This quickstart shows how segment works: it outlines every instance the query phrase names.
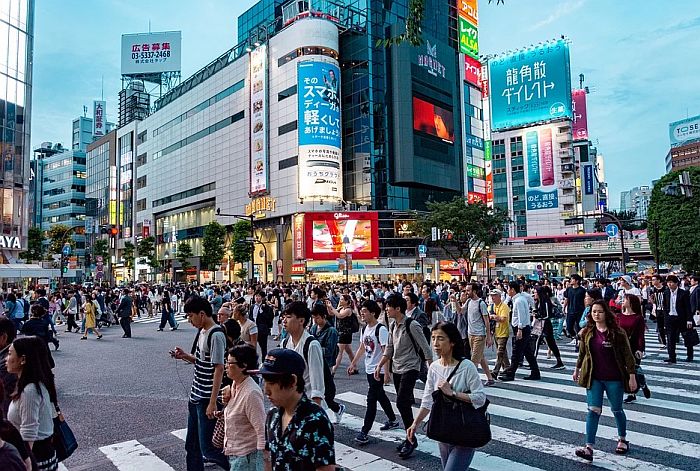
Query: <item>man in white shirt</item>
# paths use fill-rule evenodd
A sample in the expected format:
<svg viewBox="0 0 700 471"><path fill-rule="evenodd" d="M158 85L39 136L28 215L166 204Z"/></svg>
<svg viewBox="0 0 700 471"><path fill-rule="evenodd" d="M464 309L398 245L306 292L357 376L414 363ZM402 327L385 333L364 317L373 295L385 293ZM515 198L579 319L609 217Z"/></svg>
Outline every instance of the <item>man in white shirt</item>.
<svg viewBox="0 0 700 471"><path fill-rule="evenodd" d="M508 293L512 299L512 326L515 335L513 339L513 349L510 367L501 374L498 379L502 381L513 381L517 370L521 361L526 358L531 369L531 374L523 378L526 380L537 380L541 379L540 372L530 341L531 332L529 304L527 299L521 292L521 285L517 282L511 281L508 286Z"/></svg>

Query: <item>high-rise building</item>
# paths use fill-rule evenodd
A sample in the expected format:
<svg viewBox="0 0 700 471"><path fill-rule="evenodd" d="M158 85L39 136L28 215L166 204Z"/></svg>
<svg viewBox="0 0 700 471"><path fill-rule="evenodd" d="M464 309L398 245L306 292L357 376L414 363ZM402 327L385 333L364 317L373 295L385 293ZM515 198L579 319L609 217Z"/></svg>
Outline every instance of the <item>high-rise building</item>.
<svg viewBox="0 0 700 471"><path fill-rule="evenodd" d="M31 91L32 81L34 12L34 0L0 1L0 113L3 119L0 123L0 142L2 150L2 162L3 170L0 174L0 189L2 187L0 232L11 240L11 244L3 243L0 252L3 263L15 262L20 251L26 248L29 223L29 188L31 176L30 159Z"/></svg>
<svg viewBox="0 0 700 471"><path fill-rule="evenodd" d="M647 213L652 191L652 187L648 186L641 186L639 187L635 187L627 191L620 192L620 211L630 211L634 213L637 218L646 219Z"/></svg>

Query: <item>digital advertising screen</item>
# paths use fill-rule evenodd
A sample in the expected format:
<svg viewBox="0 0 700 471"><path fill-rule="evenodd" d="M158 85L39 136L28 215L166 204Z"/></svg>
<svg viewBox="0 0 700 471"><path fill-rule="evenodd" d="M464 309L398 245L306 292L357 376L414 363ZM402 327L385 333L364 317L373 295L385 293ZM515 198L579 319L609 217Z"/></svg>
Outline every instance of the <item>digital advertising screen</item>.
<svg viewBox="0 0 700 471"><path fill-rule="evenodd" d="M439 106L414 96L413 99L413 123L414 131L430 135L449 143L454 143L454 128L453 113Z"/></svg>
<svg viewBox="0 0 700 471"><path fill-rule="evenodd" d="M333 213L305 213L306 256L309 260L332 260L344 256L346 252L353 255L355 259L370 259L378 257L378 221L376 212L337 212Z"/></svg>

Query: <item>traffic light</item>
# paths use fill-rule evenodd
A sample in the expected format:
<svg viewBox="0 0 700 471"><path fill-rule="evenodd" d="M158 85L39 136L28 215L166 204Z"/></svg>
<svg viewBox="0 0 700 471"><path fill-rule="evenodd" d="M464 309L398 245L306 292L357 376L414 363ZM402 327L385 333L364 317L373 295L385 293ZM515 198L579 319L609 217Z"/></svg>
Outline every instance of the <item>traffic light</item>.
<svg viewBox="0 0 700 471"><path fill-rule="evenodd" d="M69 262L68 256L64 255L62 255L61 258L61 270L63 274L64 274L68 272L68 260Z"/></svg>
<svg viewBox="0 0 700 471"><path fill-rule="evenodd" d="M111 225L109 231L109 235L113 237L117 237L119 231L116 225Z"/></svg>
<svg viewBox="0 0 700 471"><path fill-rule="evenodd" d="M421 268L421 264L418 260L415 264L415 270L420 270Z"/></svg>
<svg viewBox="0 0 700 471"><path fill-rule="evenodd" d="M85 256L85 265L86 267L90 267L91 265L91 255L88 253L86 253Z"/></svg>

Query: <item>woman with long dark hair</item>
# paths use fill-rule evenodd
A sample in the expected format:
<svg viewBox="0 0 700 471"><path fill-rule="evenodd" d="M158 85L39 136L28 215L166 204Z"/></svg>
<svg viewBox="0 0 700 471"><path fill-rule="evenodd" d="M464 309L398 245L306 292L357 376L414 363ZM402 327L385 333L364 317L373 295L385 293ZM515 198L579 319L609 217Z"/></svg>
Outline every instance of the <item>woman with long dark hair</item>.
<svg viewBox="0 0 700 471"><path fill-rule="evenodd" d="M18 376L16 388L11 397L11 401L8 413L8 420L20 431L22 438L33 452L39 471L55 471L58 466L55 449L52 443L52 438L54 426L53 419L55 415L57 399L53 374L49 368L46 356L47 348L39 338L32 336L15 339L9 349L7 360L7 371Z"/></svg>
<svg viewBox="0 0 700 471"><path fill-rule="evenodd" d="M463 342L460 333L455 324L447 322L438 322L432 329L432 346L439 359L430 364L420 410L413 423L407 430L407 439L411 442L415 442L415 434L422 422L430 412L433 404L432 393L440 389L443 394L456 400L472 403L475 408L481 408L486 403L486 395L476 367L469 359L465 359ZM467 471L474 455L475 449L438 442L443 470L449 471ZM450 382L446 380L452 375Z"/></svg>
<svg viewBox="0 0 700 471"><path fill-rule="evenodd" d="M350 363L354 358L354 353L352 349L352 339L353 335L352 328L352 316L356 316L352 297L347 294L343 294L340 298L337 311L330 302L326 303L328 312L336 318L336 329L339 335L338 344L339 352L335 364L332 368L332 373L335 374L335 372L340 366L344 353L349 357ZM349 372L350 375L358 374L360 372L356 369Z"/></svg>
<svg viewBox="0 0 700 471"><path fill-rule="evenodd" d="M626 332L631 347L634 352L635 360L638 369L645 350L645 333L646 327L645 318L641 302L638 296L625 294L623 301L622 313L617 316L619 326ZM642 374L638 374L637 377L638 388L642 390L644 395L647 399L651 397L651 393ZM629 403L636 400L636 391L625 398L624 402Z"/></svg>
<svg viewBox="0 0 700 471"><path fill-rule="evenodd" d="M626 332L618 326L617 319L604 299L598 299L592 302L587 319L587 324L579 333L580 339L580 349L573 380L587 389L586 446L575 450L575 455L589 462L593 461L593 450L603 403L603 393L607 395L608 401L616 422L619 437L615 452L619 454L626 454L629 450L629 443L626 439L626 417L622 407L624 392L633 393L637 388L635 373L635 363Z"/></svg>

